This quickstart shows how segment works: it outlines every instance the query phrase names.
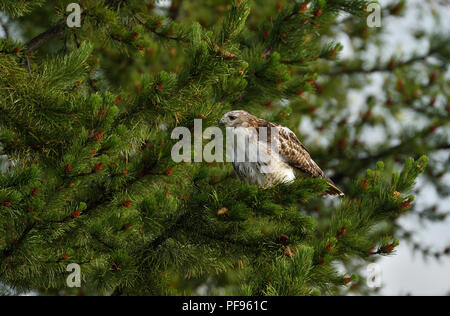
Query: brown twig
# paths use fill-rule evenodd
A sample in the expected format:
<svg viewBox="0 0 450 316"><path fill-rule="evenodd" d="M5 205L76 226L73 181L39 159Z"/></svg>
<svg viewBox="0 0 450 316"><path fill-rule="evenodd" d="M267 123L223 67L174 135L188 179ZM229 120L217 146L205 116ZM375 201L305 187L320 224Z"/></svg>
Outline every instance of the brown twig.
<svg viewBox="0 0 450 316"><path fill-rule="evenodd" d="M64 33L64 31L66 28L66 23L61 23L59 24L31 39L25 46L25 52L28 54L38 49L49 41L60 36Z"/></svg>

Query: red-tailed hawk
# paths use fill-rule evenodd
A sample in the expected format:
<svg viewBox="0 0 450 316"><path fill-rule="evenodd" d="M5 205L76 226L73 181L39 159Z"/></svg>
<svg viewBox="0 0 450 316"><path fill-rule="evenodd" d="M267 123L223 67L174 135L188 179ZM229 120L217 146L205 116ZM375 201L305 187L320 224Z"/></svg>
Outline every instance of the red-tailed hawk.
<svg viewBox="0 0 450 316"><path fill-rule="evenodd" d="M256 117L245 111L233 111L225 114L218 123L227 127L227 132L233 134L233 141L231 142L232 152L232 160L235 171L241 180L253 185L257 185L261 188L267 188L280 183L288 183L295 180L297 171L313 177L327 179L330 188L327 192L328 194L344 196L343 192L338 188L334 184L311 158L310 154L297 137L290 129L264 120Z"/></svg>

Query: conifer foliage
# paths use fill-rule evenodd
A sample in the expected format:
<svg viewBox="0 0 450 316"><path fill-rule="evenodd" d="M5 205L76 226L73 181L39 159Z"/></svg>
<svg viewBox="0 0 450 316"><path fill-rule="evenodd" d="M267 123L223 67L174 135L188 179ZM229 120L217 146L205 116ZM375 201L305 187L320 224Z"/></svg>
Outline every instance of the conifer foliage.
<svg viewBox="0 0 450 316"><path fill-rule="evenodd" d="M371 263L374 257L391 254L399 243L394 234L383 227L411 209L414 197L410 194L417 178L426 168L429 158L418 156L405 160L403 165L370 161L356 169L355 158L333 153L322 165L333 172L332 159L343 160L349 174L340 174L337 183L345 188L346 197L342 199L325 198L326 181L306 178L265 190L242 183L234 175L231 165L226 163L175 163L170 156L175 140L171 140L171 131L178 126L193 128L195 119L202 119L203 127L215 126L222 115L231 109L243 109L296 130L301 116L314 115L303 96L321 93L317 80L321 62L334 62L343 46L325 35L343 12L365 21L367 1L357 0L263 1L172 1L168 9L150 0L79 0L82 10L81 28L69 28L66 24L68 1L31 1L0 0L0 11L26 30L24 42L8 37L0 39L0 154L7 155L10 167L0 174L0 282L10 291L32 291L49 294L154 295L195 294L198 286L207 284L211 294L260 295L317 295L336 294L341 288L360 281L357 271L339 272L335 265L358 259ZM66 282L70 262L81 266L81 288L69 288ZM319 208L329 209L329 216L324 218L312 214Z"/></svg>

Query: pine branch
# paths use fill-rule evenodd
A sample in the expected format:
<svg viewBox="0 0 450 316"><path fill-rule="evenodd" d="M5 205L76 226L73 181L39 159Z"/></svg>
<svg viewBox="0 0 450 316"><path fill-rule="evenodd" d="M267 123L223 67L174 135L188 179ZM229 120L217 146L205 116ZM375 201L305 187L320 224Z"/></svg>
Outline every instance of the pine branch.
<svg viewBox="0 0 450 316"><path fill-rule="evenodd" d="M42 46L46 44L46 43L63 35L65 30L66 30L66 23L64 22L65 23L61 23L42 33L30 40L25 46L25 52L28 54L39 49Z"/></svg>
<svg viewBox="0 0 450 316"><path fill-rule="evenodd" d="M5 38L9 38L10 37L9 28L6 23L4 23L0 18L0 26L5 34Z"/></svg>
<svg viewBox="0 0 450 316"><path fill-rule="evenodd" d="M159 37L175 41L178 41L187 43L189 41L188 40L181 38L170 36L169 35L158 32L155 28L149 26L148 23L137 14L135 13L133 17L143 26L148 30Z"/></svg>
<svg viewBox="0 0 450 316"><path fill-rule="evenodd" d="M428 58L433 56L439 52L438 47L433 49L429 50L429 52L423 55L419 56L415 56L405 61L393 62L387 65L378 65L374 67L369 69L359 68L341 68L337 67L333 70L328 72L322 72L321 75L330 76L348 75L359 74L368 74L380 72L392 72L393 70L402 68L419 62L425 62Z"/></svg>
<svg viewBox="0 0 450 316"><path fill-rule="evenodd" d="M28 225L14 244L13 244L8 248L5 249L2 253L2 257L0 261L1 262L2 262L12 256L13 254L19 247L23 241L27 236L34 228L36 224L37 223L33 223L29 225Z"/></svg>

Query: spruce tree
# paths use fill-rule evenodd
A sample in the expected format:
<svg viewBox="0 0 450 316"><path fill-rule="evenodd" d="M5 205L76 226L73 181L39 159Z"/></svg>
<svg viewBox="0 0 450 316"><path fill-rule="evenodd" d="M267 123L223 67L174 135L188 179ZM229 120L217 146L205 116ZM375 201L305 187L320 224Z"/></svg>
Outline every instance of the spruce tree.
<svg viewBox="0 0 450 316"><path fill-rule="evenodd" d="M82 10L80 27L69 27L67 6L74 1L0 0L0 11L8 22L4 24L7 36L0 40L0 154L8 157L7 168L0 175L0 280L6 294L32 291L40 294L133 295L186 295L198 293L199 286L207 286L207 294L248 295L335 295L365 283L359 267L394 252L399 242L397 219L414 208L412 191L417 177L423 173L429 178L448 172L448 164L442 169L425 169L429 160L426 155L448 147L448 80L444 75L450 51L444 37L433 37L429 55L393 60L366 69L362 55L350 61L338 59L343 46L336 41L337 25L348 27L351 37L367 45L378 34L366 26L368 0L253 1L247 0L170 1L168 7L150 0L78 0ZM328 184L323 179L299 178L293 183L262 190L238 180L230 163L174 163L171 154L176 140L170 136L175 127L194 128L194 119L202 120L203 129L216 125L223 114L233 109L242 109L298 132L298 125L305 119L313 120L312 128L329 140L326 146L305 142L312 156L347 194L343 199L324 196ZM365 127L389 125L389 116L372 114L377 105L393 116L409 107L431 120L423 129L387 133L386 139L399 139L399 143L370 146L357 137ZM366 110L357 122L346 123L348 90L362 87L364 74L376 71L387 72L384 97L368 97ZM66 281L71 262L81 267L81 288L69 288ZM22 31L23 41L9 35L12 28ZM440 62L431 66L424 62L433 54ZM413 69L420 62L426 82ZM395 6L384 9L399 15Z"/></svg>

